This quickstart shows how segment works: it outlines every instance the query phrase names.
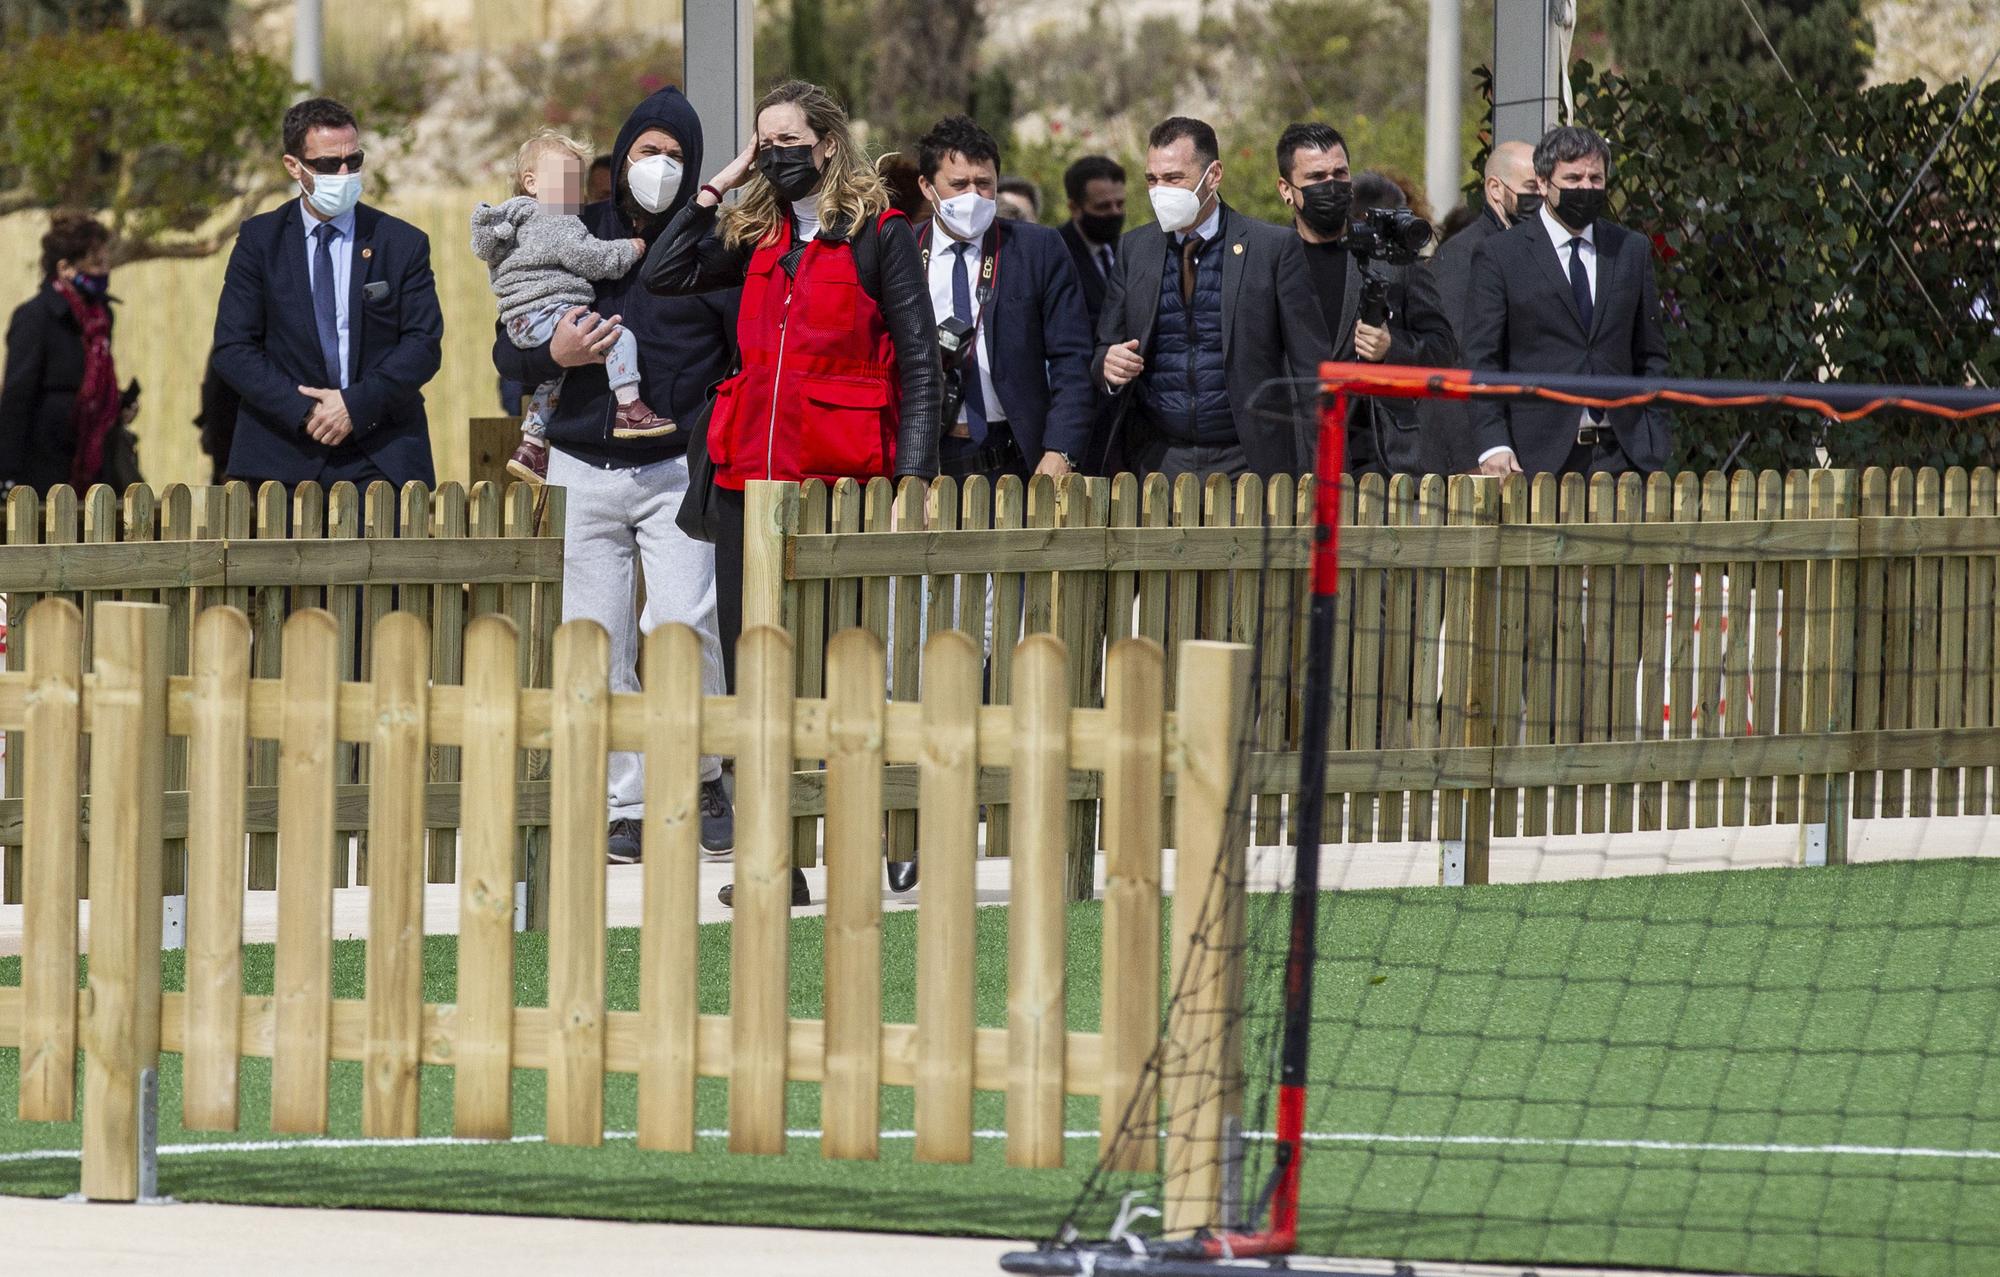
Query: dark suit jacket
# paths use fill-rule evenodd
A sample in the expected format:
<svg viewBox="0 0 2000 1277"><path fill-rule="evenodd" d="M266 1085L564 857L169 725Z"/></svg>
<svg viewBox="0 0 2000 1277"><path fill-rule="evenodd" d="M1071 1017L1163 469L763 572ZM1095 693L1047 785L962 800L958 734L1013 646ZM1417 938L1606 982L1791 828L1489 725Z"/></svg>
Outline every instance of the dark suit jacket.
<svg viewBox="0 0 2000 1277"><path fill-rule="evenodd" d="M992 296L981 324L991 343L991 377L1009 427L1027 465L1034 468L1045 451L1065 452L1081 468L1091 441L1097 398L1090 371L1092 351L1091 332L1074 266L1056 230L1021 221L995 221L997 247ZM927 221L919 232L919 244L927 253L937 248L935 224Z"/></svg>
<svg viewBox="0 0 2000 1277"><path fill-rule="evenodd" d="M1073 220L1064 223L1060 229L1060 234L1075 266L1093 331L1101 313L1107 282L1096 261L1095 247L1086 241Z"/></svg>
<svg viewBox="0 0 2000 1277"><path fill-rule="evenodd" d="M1457 343L1443 314L1430 275L1422 263L1401 266L1377 265L1373 268L1388 280L1390 348L1383 361L1386 365L1449 366L1457 360ZM1353 403L1349 417L1349 470L1388 474L1425 472L1418 418L1410 401L1366 397ZM1333 332L1335 361L1355 361L1354 331L1360 308L1363 279L1361 264L1351 260Z"/></svg>
<svg viewBox="0 0 2000 1277"><path fill-rule="evenodd" d="M72 415L85 370L85 352L80 328L65 298L46 281L36 294L14 310L6 335L7 351L4 384L0 384L0 481L18 484L39 492L70 483L76 444Z"/></svg>
<svg viewBox="0 0 2000 1277"><path fill-rule="evenodd" d="M242 398L227 467L231 476L294 483L317 480L329 465L361 452L395 483L435 481L422 389L440 368L443 327L425 233L366 204L357 208L350 274L348 384L343 396L353 423L353 434L336 450L308 438L303 427L315 404L298 386L323 386L327 379L318 342L306 256L307 239L296 199L244 221L228 264L214 332L213 366Z"/></svg>
<svg viewBox="0 0 2000 1277"><path fill-rule="evenodd" d="M1472 258L1480 243L1506 229L1488 206L1478 218L1442 244L1427 263L1444 314L1462 348L1465 335L1465 302L1470 286ZM1476 468L1477 454L1471 447L1470 414L1465 402L1434 399L1418 402L1425 471L1439 473L1463 473Z"/></svg>
<svg viewBox="0 0 2000 1277"><path fill-rule="evenodd" d="M1241 445L1251 468L1261 474L1297 472L1310 467L1317 433L1317 376L1331 347L1296 231L1257 220L1225 206L1222 228L1222 328L1228 384ZM1113 436L1137 422L1135 384L1114 390L1103 382L1103 360L1110 347L1135 338L1150 359L1160 288L1171 241L1156 223L1138 227L1123 236L1106 294L1092 367L1094 378L1120 401ZM1276 390L1263 389L1273 382L1286 383Z"/></svg>
<svg viewBox="0 0 2000 1277"><path fill-rule="evenodd" d="M1585 332L1570 287L1567 269L1539 215L1486 240L1474 251L1463 346L1467 366L1475 370L1664 377L1668 365L1648 239L1602 218L1594 228L1598 267L1591 328ZM1511 446L1523 471L1560 472L1575 444L1580 412L1574 406L1541 402L1512 403L1488 399L1471 402L1472 456L1494 447ZM1670 419L1662 408L1613 409L1607 420L1631 465L1642 471L1662 470L1671 455Z"/></svg>

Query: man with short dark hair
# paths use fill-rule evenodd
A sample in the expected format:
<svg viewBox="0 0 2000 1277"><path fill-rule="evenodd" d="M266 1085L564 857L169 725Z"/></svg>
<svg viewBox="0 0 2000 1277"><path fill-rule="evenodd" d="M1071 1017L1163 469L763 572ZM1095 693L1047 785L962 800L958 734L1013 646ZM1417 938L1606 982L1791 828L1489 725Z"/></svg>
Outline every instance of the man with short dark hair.
<svg viewBox="0 0 2000 1277"><path fill-rule="evenodd" d="M355 116L339 102L315 97L290 107L282 123L283 164L301 197L244 221L228 263L214 330L213 368L242 397L228 459L229 476L251 482L435 482L422 389L440 368L443 325L424 233L360 201L363 158Z"/></svg>
<svg viewBox="0 0 2000 1277"><path fill-rule="evenodd" d="M956 318L970 347L955 363L961 391L957 413L945 424L941 471L948 476L1063 475L1082 466L1097 406L1090 378L1091 332L1076 272L1058 232L1029 221L998 218L996 194L999 151L995 138L963 115L943 118L918 142L919 181L935 215L917 232L935 313L942 324Z"/></svg>
<svg viewBox="0 0 2000 1277"><path fill-rule="evenodd" d="M1039 223L1041 204L1040 190L1032 180L1017 176L1008 176L998 179L997 191L998 216L1005 220L1023 220Z"/></svg>
<svg viewBox="0 0 2000 1277"><path fill-rule="evenodd" d="M1482 199L1464 232L1448 236L1430 260L1429 270L1435 282L1443 310L1462 346L1466 331L1465 303L1469 290L1473 257L1480 244L1519 222L1533 217L1541 205L1540 183L1533 166L1534 147L1524 141L1506 141L1493 146L1483 169ZM1476 457L1470 450L1469 407L1462 401L1431 399L1419 404L1429 469L1449 474L1476 469Z"/></svg>
<svg viewBox="0 0 2000 1277"><path fill-rule="evenodd" d="M1295 473L1308 464L1316 431L1316 377L1331 347L1297 235L1229 208L1219 195L1225 176L1216 133L1203 121L1175 116L1154 127L1149 137L1146 176L1156 221L1125 234L1113 267L1098 328L1095 368L1102 386L1119 400L1111 445L1124 444L1134 470L1176 475Z"/></svg>
<svg viewBox="0 0 2000 1277"><path fill-rule="evenodd" d="M1474 254L1464 342L1465 364L1474 370L1665 377L1667 360L1648 238L1603 218L1610 146L1592 130L1562 125L1549 131L1534 150L1534 166L1545 201L1535 215L1480 244ZM1480 473L1499 476L1514 472L1607 473L1660 471L1671 455L1670 418L1656 405L1602 411L1540 401L1518 403L1479 398L1471 406L1471 436Z"/></svg>
<svg viewBox="0 0 2000 1277"><path fill-rule="evenodd" d="M1125 222L1126 170L1114 160L1104 155L1087 155L1073 162L1064 173L1064 185L1070 217L1060 231L1076 265L1094 330L1101 310L1104 294Z"/></svg>
<svg viewBox="0 0 2000 1277"><path fill-rule="evenodd" d="M1380 325L1371 324L1361 313L1365 264L1351 253L1350 230L1356 196L1345 138L1325 123L1297 123L1283 131L1276 146L1279 195L1293 212L1314 293L1326 322L1336 360L1438 366L1452 363L1457 351L1428 273L1417 264L1376 263L1370 268L1386 283L1387 313ZM1362 397L1352 402L1348 423L1347 468L1352 473L1421 473L1424 467L1416 414L1409 403ZM1399 189L1387 181L1383 198L1399 206L1403 198Z"/></svg>

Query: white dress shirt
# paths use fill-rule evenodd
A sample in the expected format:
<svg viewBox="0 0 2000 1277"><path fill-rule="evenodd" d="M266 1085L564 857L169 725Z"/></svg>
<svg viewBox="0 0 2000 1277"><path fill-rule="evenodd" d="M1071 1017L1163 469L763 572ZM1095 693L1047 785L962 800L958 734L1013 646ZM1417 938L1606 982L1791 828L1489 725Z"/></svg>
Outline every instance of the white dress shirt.
<svg viewBox="0 0 2000 1277"><path fill-rule="evenodd" d="M1568 277L1572 240L1579 238L1583 241L1579 253L1594 305L1599 297L1598 255L1594 240L1595 222L1578 233L1561 223L1544 204L1537 214L1540 224L1551 240L1564 276ZM1582 409L1579 415L1579 428L1597 424L1599 419L1594 419L1590 409ZM1501 446L1488 449L1477 458L1480 463L1501 452L1512 452L1513 448Z"/></svg>
<svg viewBox="0 0 2000 1277"><path fill-rule="evenodd" d="M346 389L349 384L350 325L349 310L351 270L356 216L352 208L329 222L338 232L329 246L332 263L340 362L340 389ZM323 222L309 210L302 197L299 206L305 229L305 250L309 289L306 301L311 314L311 288L315 282L318 243L313 233Z"/></svg>
<svg viewBox="0 0 2000 1277"><path fill-rule="evenodd" d="M1222 218L1222 204L1218 199L1215 206L1207 218L1196 227L1191 228L1191 232L1199 235L1203 239L1204 250L1214 243L1219 232ZM1180 245L1184 243L1190 231L1185 231L1174 234L1173 238L1177 252Z"/></svg>
<svg viewBox="0 0 2000 1277"><path fill-rule="evenodd" d="M962 242L969 244L964 254L977 331L975 353L983 405L988 426L1006 422L1006 414L995 389L991 374L991 326L980 312L978 294L984 249L979 241L959 241L952 238L937 219L932 219L930 239L929 281L934 313L939 320L954 314L953 277L958 258L957 245ZM967 424L968 413L962 404L955 424ZM988 309L994 304L989 298Z"/></svg>

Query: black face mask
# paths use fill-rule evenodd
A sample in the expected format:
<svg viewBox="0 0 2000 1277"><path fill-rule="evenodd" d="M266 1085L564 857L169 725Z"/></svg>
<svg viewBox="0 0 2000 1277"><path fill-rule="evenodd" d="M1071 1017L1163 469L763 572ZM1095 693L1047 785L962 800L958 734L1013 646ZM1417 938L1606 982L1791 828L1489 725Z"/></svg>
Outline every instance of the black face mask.
<svg viewBox="0 0 2000 1277"><path fill-rule="evenodd" d="M1559 203L1550 206L1551 213L1568 228L1579 233L1592 225L1604 212L1608 192L1601 188L1576 187L1562 189Z"/></svg>
<svg viewBox="0 0 2000 1277"><path fill-rule="evenodd" d="M1534 218L1543 205L1544 197L1538 193L1522 192L1516 194L1516 210L1512 221L1517 223Z"/></svg>
<svg viewBox="0 0 2000 1277"><path fill-rule="evenodd" d="M108 295L109 279L108 274L93 274L78 272L72 278L71 283L80 295L89 300L101 301Z"/></svg>
<svg viewBox="0 0 2000 1277"><path fill-rule="evenodd" d="M1091 242L1102 245L1116 244L1126 220L1123 212L1114 214L1080 214L1077 219L1082 234Z"/></svg>
<svg viewBox="0 0 2000 1277"><path fill-rule="evenodd" d="M1308 227L1321 236L1333 238L1346 233L1352 202L1352 188L1350 180L1329 179L1299 188L1302 199L1299 215Z"/></svg>
<svg viewBox="0 0 2000 1277"><path fill-rule="evenodd" d="M821 173L812 158L813 145L808 144L765 147L757 157L758 169L782 201L790 203L803 199L819 184Z"/></svg>

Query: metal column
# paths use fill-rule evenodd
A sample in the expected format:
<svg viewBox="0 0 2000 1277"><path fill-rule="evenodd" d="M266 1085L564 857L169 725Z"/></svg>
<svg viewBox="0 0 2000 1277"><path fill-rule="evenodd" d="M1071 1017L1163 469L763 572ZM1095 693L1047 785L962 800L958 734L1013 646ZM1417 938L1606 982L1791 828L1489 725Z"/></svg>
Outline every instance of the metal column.
<svg viewBox="0 0 2000 1277"><path fill-rule="evenodd" d="M1533 143L1560 120L1561 77L1565 74L1555 19L1557 8L1567 11L1571 0L1494 0L1494 90L1493 135L1495 142L1519 140Z"/></svg>
<svg viewBox="0 0 2000 1277"><path fill-rule="evenodd" d="M1426 188L1432 208L1443 211L1461 203L1460 187L1465 180L1460 132L1462 71L1460 0L1431 0L1429 14L1426 114Z"/></svg>
<svg viewBox="0 0 2000 1277"><path fill-rule="evenodd" d="M701 120L704 138L704 180L720 170L747 144L754 130L754 0L686 0L684 12L684 91Z"/></svg>

